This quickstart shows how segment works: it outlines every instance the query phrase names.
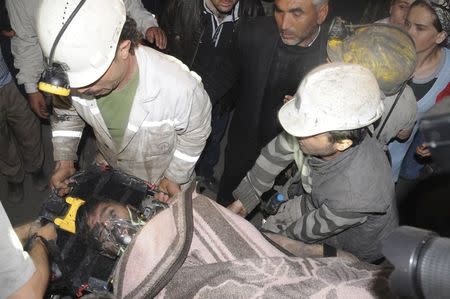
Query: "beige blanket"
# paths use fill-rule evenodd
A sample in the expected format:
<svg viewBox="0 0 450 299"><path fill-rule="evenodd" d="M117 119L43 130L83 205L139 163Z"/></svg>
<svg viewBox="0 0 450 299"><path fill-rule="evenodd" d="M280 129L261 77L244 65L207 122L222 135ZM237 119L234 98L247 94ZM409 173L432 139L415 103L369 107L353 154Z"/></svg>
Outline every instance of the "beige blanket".
<svg viewBox="0 0 450 299"><path fill-rule="evenodd" d="M164 211L150 221L139 234L122 258L116 270L115 295L120 298L196 298L378 298L396 298L389 289L387 278L391 270L361 262L352 257L320 258L289 257L266 240L263 235L244 219L232 213L203 196L198 196L192 200L192 209L185 193L171 208ZM184 211L193 210L192 216ZM190 219L193 230L189 230ZM186 242L191 244L186 248Z"/></svg>

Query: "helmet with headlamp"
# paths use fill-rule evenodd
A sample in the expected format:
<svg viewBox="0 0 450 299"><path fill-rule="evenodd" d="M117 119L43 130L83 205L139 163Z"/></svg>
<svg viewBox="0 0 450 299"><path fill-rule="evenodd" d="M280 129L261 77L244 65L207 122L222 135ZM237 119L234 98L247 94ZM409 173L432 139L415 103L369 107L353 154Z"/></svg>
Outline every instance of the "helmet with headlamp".
<svg viewBox="0 0 450 299"><path fill-rule="evenodd" d="M126 19L126 10L122 0L42 0L37 17L37 35L44 55L47 59L47 67L38 86L40 90L51 93L66 96L70 94L70 88L80 88L91 84L98 80L108 69L114 58L121 31Z"/></svg>

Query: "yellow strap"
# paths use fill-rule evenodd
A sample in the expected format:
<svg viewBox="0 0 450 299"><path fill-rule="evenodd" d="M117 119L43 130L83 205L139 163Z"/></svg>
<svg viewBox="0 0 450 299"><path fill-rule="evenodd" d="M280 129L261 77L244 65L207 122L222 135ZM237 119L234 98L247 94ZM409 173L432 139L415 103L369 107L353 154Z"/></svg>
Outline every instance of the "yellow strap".
<svg viewBox="0 0 450 299"><path fill-rule="evenodd" d="M69 197L70 196L66 197L66 201L70 206L70 207L66 215L63 219L61 218L55 218L54 223L62 229L72 233L74 234L76 231L76 226L75 224L77 212L80 206L84 205L85 201L81 199L77 198Z"/></svg>

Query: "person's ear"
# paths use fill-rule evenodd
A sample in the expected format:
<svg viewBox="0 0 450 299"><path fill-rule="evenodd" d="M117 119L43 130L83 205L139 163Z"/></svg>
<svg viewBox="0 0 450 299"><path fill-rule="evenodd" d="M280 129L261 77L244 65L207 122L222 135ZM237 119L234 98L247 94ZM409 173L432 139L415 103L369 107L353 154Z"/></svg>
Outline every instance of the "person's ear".
<svg viewBox="0 0 450 299"><path fill-rule="evenodd" d="M436 44L438 44L438 45L442 43L447 37L448 36L447 32L443 30L444 31L439 32L436 38Z"/></svg>
<svg viewBox="0 0 450 299"><path fill-rule="evenodd" d="M125 40L119 43L116 56L121 59L126 59L129 57L130 53L131 41L129 40Z"/></svg>
<svg viewBox="0 0 450 299"><path fill-rule="evenodd" d="M317 24L320 25L326 20L328 14L329 8L329 7L328 3L323 3L318 9L318 13Z"/></svg>
<svg viewBox="0 0 450 299"><path fill-rule="evenodd" d="M352 146L353 142L352 140L348 139L344 139L335 143L334 146L336 150L342 152L346 150Z"/></svg>

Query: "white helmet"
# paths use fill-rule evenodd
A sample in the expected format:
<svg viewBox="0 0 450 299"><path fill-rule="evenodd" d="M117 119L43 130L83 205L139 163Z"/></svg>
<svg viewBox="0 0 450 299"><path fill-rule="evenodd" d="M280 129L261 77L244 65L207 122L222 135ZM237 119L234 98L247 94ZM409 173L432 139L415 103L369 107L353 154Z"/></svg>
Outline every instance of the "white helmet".
<svg viewBox="0 0 450 299"><path fill-rule="evenodd" d="M86 0L65 31L56 47L53 61L62 65L66 71L72 88L76 88L86 86L98 80L108 69L114 58L119 38L126 19L126 10L122 0ZM37 33L44 56L49 57L55 39L64 24L81 0L42 0L37 16Z"/></svg>
<svg viewBox="0 0 450 299"><path fill-rule="evenodd" d="M383 112L383 105L377 81L373 74L367 69L359 65L342 63L330 63L318 67L309 72L302 81L293 99L281 108L278 115L282 126L291 135L299 137L305 137L336 130L350 130L368 126L380 118Z"/></svg>

